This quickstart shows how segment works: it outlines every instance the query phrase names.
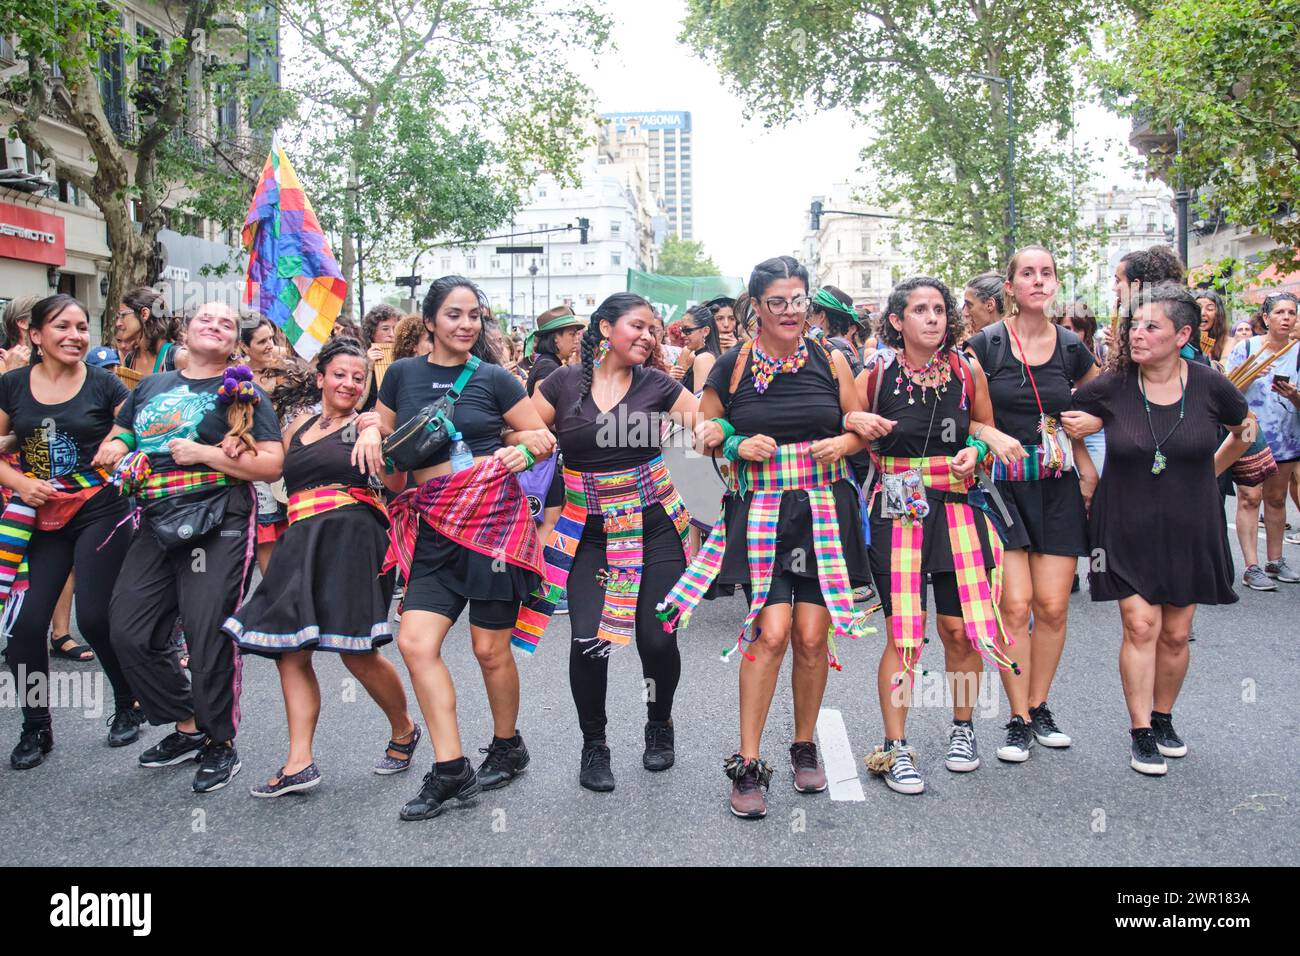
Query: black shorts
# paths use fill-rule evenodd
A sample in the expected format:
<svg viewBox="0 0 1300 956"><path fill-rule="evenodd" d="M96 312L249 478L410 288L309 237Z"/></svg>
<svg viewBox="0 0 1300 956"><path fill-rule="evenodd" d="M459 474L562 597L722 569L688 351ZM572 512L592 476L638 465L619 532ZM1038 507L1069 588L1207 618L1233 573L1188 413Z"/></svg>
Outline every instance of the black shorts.
<svg viewBox="0 0 1300 956"><path fill-rule="evenodd" d="M934 604L937 614L946 616L963 617L955 571L936 571L925 574L921 590L922 611L927 611L929 605L927 593L931 588L934 593ZM888 586L890 575L877 575L882 614L887 619L892 613L891 593ZM925 582L929 582L930 588L925 587ZM879 586L880 582L884 582L883 586Z"/></svg>
<svg viewBox="0 0 1300 956"><path fill-rule="evenodd" d="M803 603L826 607L825 600L821 592L819 579L796 575L790 571L773 574L764 608L773 605ZM748 603L752 603L753 594L751 585L741 585Z"/></svg>
<svg viewBox="0 0 1300 956"><path fill-rule="evenodd" d="M416 576L407 583L402 610L423 611L440 614L455 622L468 604L469 608L469 624L488 630L501 630L513 628L516 621L520 605L519 601L469 599L453 591L444 584L437 572Z"/></svg>

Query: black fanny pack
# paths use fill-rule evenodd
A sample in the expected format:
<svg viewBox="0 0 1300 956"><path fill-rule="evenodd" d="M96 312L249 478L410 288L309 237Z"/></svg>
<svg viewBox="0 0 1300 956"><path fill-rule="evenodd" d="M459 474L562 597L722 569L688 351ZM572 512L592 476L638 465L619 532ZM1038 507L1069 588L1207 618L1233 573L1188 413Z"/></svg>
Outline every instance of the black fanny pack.
<svg viewBox="0 0 1300 956"><path fill-rule="evenodd" d="M384 441L382 449L384 455L398 471L413 471L423 466L449 442L453 431L452 414L455 402L481 361L476 356L470 356L463 370L447 395L426 406L396 430Z"/></svg>
<svg viewBox="0 0 1300 956"><path fill-rule="evenodd" d="M163 549L170 551L189 545L220 526L224 520L231 488L224 486L215 491L205 491L199 495L168 496L149 503L143 506L144 514L148 520L150 529Z"/></svg>

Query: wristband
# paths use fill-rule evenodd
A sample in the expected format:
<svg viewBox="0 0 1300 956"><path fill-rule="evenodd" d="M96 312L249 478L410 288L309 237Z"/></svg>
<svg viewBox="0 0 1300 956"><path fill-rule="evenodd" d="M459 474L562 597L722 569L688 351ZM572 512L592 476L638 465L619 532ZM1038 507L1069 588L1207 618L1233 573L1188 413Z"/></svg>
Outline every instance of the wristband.
<svg viewBox="0 0 1300 956"><path fill-rule="evenodd" d="M723 418L714 418L710 420L717 424L723 432L724 436L724 442L736 434L735 428L729 421Z"/></svg>
<svg viewBox="0 0 1300 956"><path fill-rule="evenodd" d="M978 455L978 461L982 461L989 456L990 452L988 445L984 442L972 436L968 436L966 442L966 446L975 448Z"/></svg>
<svg viewBox="0 0 1300 956"><path fill-rule="evenodd" d="M137 446L137 440L135 436L132 432L123 432L113 436L114 440L117 440L123 443L129 451L134 451Z"/></svg>
<svg viewBox="0 0 1300 956"><path fill-rule="evenodd" d="M849 432L848 420L850 413L843 413L841 421L841 428L842 432Z"/></svg>
<svg viewBox="0 0 1300 956"><path fill-rule="evenodd" d="M723 451L724 458L729 461L734 462L738 462L742 460L739 452L739 447L742 442L746 440L748 436L737 435L728 438L724 444Z"/></svg>
<svg viewBox="0 0 1300 956"><path fill-rule="evenodd" d="M521 444L516 446L515 447L523 454L526 464L524 470L530 470L537 461L526 445Z"/></svg>

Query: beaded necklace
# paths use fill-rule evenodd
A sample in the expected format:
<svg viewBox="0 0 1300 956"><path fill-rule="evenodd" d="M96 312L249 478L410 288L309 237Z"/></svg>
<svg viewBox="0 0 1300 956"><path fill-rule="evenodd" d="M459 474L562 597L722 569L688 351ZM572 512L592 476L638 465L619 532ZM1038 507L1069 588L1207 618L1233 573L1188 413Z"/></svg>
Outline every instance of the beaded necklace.
<svg viewBox="0 0 1300 956"><path fill-rule="evenodd" d="M782 373L795 374L807 364L808 352L805 339L801 338L797 349L791 355L779 358L770 357L763 352L757 340L753 341L751 366L755 392L760 395L764 394L777 374Z"/></svg>
<svg viewBox="0 0 1300 956"><path fill-rule="evenodd" d="M943 349L937 349L924 366L914 370L907 361L905 354L901 348L897 351L898 363L898 373L893 394L898 396L905 379L909 405L915 404L914 386L920 386L922 403L926 404L926 389L931 388L937 393L946 392L946 387L951 377L951 370L945 356L941 356Z"/></svg>

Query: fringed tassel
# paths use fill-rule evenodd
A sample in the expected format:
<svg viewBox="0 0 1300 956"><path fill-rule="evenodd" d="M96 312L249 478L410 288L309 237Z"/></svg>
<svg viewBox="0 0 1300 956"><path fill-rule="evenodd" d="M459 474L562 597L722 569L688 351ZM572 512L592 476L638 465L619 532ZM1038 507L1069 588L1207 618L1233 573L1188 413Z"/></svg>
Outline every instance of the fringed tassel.
<svg viewBox="0 0 1300 956"><path fill-rule="evenodd" d="M123 457L108 482L118 489L123 496L135 496L153 472L146 452L132 451Z"/></svg>

